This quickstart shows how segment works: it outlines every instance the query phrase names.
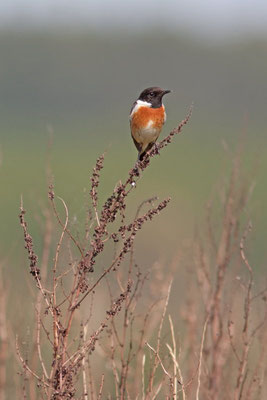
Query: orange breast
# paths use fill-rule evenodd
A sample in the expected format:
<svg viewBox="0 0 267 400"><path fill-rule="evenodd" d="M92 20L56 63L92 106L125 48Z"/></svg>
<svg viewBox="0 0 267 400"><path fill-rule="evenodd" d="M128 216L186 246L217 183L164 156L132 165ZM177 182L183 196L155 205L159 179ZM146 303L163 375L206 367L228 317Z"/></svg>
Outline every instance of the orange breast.
<svg viewBox="0 0 267 400"><path fill-rule="evenodd" d="M132 115L131 122L131 126L132 130L136 131L147 128L148 126L155 129L155 128L159 130L160 131L165 121L165 109L163 105L159 108L154 108L142 106L138 108L138 110Z"/></svg>

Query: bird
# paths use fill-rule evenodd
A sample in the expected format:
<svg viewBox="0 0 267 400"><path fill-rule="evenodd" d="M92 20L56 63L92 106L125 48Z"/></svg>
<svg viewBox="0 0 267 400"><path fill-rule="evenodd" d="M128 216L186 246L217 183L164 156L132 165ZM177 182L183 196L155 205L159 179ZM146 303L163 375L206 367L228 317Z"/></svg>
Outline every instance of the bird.
<svg viewBox="0 0 267 400"><path fill-rule="evenodd" d="M138 161L142 161L149 150L152 148L159 136L166 119L165 107L162 102L163 96L171 92L171 90L165 90L158 87L150 87L143 90L136 101L134 102L130 112L130 126L132 139L138 151Z"/></svg>

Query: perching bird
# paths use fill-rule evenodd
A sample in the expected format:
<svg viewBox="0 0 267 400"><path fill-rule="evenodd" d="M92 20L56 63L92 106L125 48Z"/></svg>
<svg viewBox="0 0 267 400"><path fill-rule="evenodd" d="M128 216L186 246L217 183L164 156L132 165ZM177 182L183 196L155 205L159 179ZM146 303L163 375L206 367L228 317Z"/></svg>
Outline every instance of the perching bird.
<svg viewBox="0 0 267 400"><path fill-rule="evenodd" d="M166 120L165 106L162 103L162 99L164 95L171 92L170 90L164 90L158 87L151 87L142 91L138 99L133 104L130 115L130 125L132 138L138 151L138 160L142 161L145 155L153 146L157 139Z"/></svg>

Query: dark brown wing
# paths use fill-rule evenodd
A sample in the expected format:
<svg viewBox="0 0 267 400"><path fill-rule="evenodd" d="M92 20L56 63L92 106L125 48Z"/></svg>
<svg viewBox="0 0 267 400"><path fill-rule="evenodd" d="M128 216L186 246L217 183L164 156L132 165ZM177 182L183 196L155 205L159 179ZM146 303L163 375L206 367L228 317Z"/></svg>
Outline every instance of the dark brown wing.
<svg viewBox="0 0 267 400"><path fill-rule="evenodd" d="M130 116L132 112L137 103L137 101L135 101L132 106L130 112Z"/></svg>
<svg viewBox="0 0 267 400"><path fill-rule="evenodd" d="M132 136L134 135L131 135L135 145L139 153L140 153L141 149L142 149L142 145L136 141L134 137Z"/></svg>
<svg viewBox="0 0 267 400"><path fill-rule="evenodd" d="M140 153L142 148L141 144L136 141L131 131L131 135L135 145L140 155ZM130 112L130 116L132 112L137 103L137 101L135 101L132 106ZM131 121L131 118L130 119Z"/></svg>

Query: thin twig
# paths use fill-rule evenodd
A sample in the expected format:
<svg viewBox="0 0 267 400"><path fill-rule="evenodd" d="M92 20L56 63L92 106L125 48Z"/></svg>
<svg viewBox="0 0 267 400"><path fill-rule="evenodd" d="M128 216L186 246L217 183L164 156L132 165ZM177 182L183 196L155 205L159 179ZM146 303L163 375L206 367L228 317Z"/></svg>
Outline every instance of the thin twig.
<svg viewBox="0 0 267 400"><path fill-rule="evenodd" d="M155 355L159 362L165 375L166 375L172 383L173 379L172 377L168 372L164 366L162 361L157 351L147 342L144 343L152 350L152 351Z"/></svg>
<svg viewBox="0 0 267 400"><path fill-rule="evenodd" d="M181 384L182 393L183 397L183 400L186 400L186 396L184 387L184 383L182 374L180 366L177 358L176 351L176 343L173 324L170 314L169 319L171 331L173 345L173 349L167 344L166 344L168 348L172 358L174 365L174 394L177 399L177 382ZM178 371L180 380L177 379L177 369Z"/></svg>
<svg viewBox="0 0 267 400"><path fill-rule="evenodd" d="M30 368L23 358L20 352L18 342L18 336L16 336L16 348L17 354L22 364L24 369L25 369L34 377L38 380L41 384L46 386L49 387L49 385L45 382L33 371Z"/></svg>
<svg viewBox="0 0 267 400"><path fill-rule="evenodd" d="M101 378L101 382L98 396L98 400L100 400L102 398L102 394L104 383L104 374L102 374Z"/></svg>
<svg viewBox="0 0 267 400"><path fill-rule="evenodd" d="M42 367L43 372L47 380L48 378L48 374L43 360L42 355L40 341L41 320L40 313L40 305L38 305L36 310L37 316L37 341L36 339L38 354L40 362L40 363Z"/></svg>
<svg viewBox="0 0 267 400"><path fill-rule="evenodd" d="M85 358L83 358L82 361L82 370L83 388L83 392L84 400L88 400L87 386L86 377L86 365ZM83 326L83 341L85 344L86 340L87 330L87 326Z"/></svg>
<svg viewBox="0 0 267 400"><path fill-rule="evenodd" d="M202 361L203 354L203 350L205 338L207 325L210 317L210 315L208 315L204 324L204 326L202 334L200 351L199 358L198 376L197 385L196 396L196 400L199 400L199 395L201 380Z"/></svg>

